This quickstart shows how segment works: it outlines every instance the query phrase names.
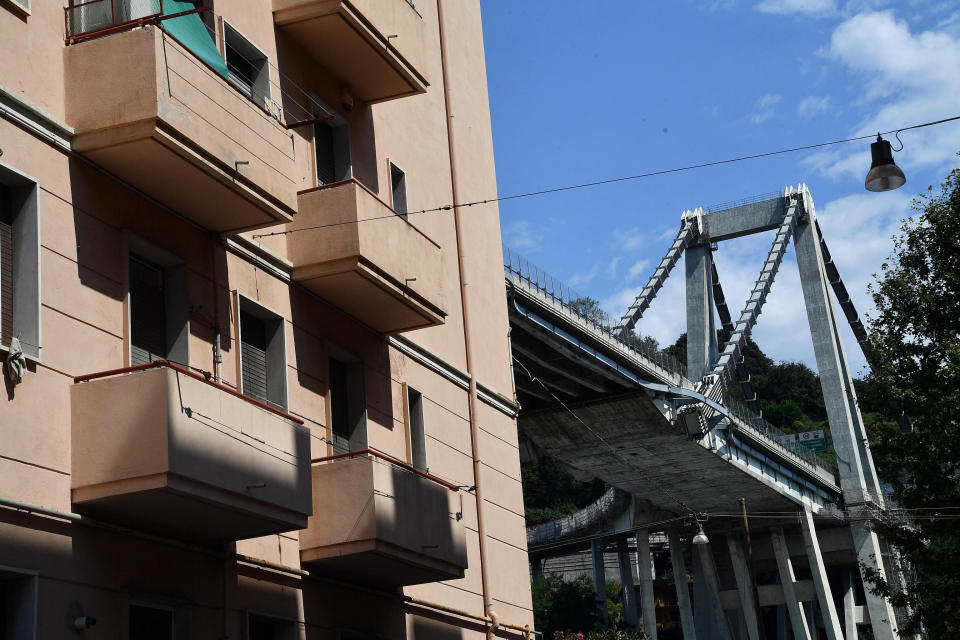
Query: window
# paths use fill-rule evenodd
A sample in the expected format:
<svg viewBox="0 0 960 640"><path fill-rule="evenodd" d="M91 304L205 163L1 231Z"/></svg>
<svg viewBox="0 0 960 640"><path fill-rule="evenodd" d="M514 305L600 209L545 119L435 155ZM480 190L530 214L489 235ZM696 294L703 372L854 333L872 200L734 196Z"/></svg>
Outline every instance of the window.
<svg viewBox="0 0 960 640"><path fill-rule="evenodd" d="M37 575L30 573L0 567L0 638L34 638L36 631L37 605Z"/></svg>
<svg viewBox="0 0 960 640"><path fill-rule="evenodd" d="M243 93L250 97L260 105L267 107L270 96L269 62L266 56L228 23L224 22L224 35L225 55L228 71L228 79Z"/></svg>
<svg viewBox="0 0 960 640"><path fill-rule="evenodd" d="M131 604L129 610L129 640L174 640L174 615L172 609L155 605L137 604Z"/></svg>
<svg viewBox="0 0 960 640"><path fill-rule="evenodd" d="M18 337L25 356L39 361L41 347L40 312L40 291L39 232L37 202L37 186L35 182L0 164L0 345L9 346L12 337Z"/></svg>
<svg viewBox="0 0 960 640"><path fill-rule="evenodd" d="M405 174L401 169L391 162L390 165L390 172L392 196L392 202L394 211L406 218L407 216L407 203Z"/></svg>
<svg viewBox="0 0 960 640"><path fill-rule="evenodd" d="M157 2L149 0L118 0L99 2L91 2L83 0L71 0L70 4L73 9L68 13L71 34L78 34L108 27L115 24L121 24L142 18L159 12L159 7Z"/></svg>
<svg viewBox="0 0 960 640"><path fill-rule="evenodd" d="M315 96L311 96L311 101L313 105L312 117L317 118L333 117L327 121L314 123L314 148L315 154L317 186L349 179L352 175L349 128L346 120L328 108Z"/></svg>
<svg viewBox="0 0 960 640"><path fill-rule="evenodd" d="M421 393L412 388L408 387L407 392L408 411L411 447L411 463L416 468L427 472L426 447L423 408L423 399Z"/></svg>
<svg viewBox="0 0 960 640"><path fill-rule="evenodd" d="M271 616L252 613L248 615L248 631L247 636L248 640L297 640L298 636L298 625L295 621Z"/></svg>
<svg viewBox="0 0 960 640"><path fill-rule="evenodd" d="M331 417L334 454L367 449L365 387L363 363L344 354L336 353L328 362Z"/></svg>
<svg viewBox="0 0 960 640"><path fill-rule="evenodd" d="M31 0L9 0L10 3L16 7L22 10L24 13L29 14L31 13Z"/></svg>
<svg viewBox="0 0 960 640"><path fill-rule="evenodd" d="M284 318L241 296L239 305L241 378L241 391L246 395L280 409L285 410L287 405Z"/></svg>
<svg viewBox="0 0 960 640"><path fill-rule="evenodd" d="M184 364L189 363L189 319L188 278L186 266L179 258L132 235L127 238L131 253L129 257L129 299L130 365L134 366L162 359L167 359Z"/></svg>

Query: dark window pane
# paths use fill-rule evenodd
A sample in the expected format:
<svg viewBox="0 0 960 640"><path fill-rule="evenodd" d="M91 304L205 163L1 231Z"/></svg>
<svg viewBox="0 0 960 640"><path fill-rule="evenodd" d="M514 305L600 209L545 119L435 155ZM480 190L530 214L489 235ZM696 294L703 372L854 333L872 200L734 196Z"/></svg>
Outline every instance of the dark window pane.
<svg viewBox="0 0 960 640"><path fill-rule="evenodd" d="M336 171L335 152L333 132L332 128L326 123L317 123L315 126L314 141L316 158L317 174L317 179L320 184L328 184L336 181Z"/></svg>
<svg viewBox="0 0 960 640"><path fill-rule="evenodd" d="M166 345L165 307L163 285L163 273L160 268L132 257L129 264L130 288L131 364L135 366L165 358L167 354Z"/></svg>
<svg viewBox="0 0 960 640"><path fill-rule="evenodd" d="M12 207L9 189L0 184L0 341L5 345L9 344L13 328L12 320L13 314L13 262Z"/></svg>
<svg viewBox="0 0 960 640"><path fill-rule="evenodd" d="M137 605L130 605L130 640L173 640L173 615L172 611Z"/></svg>
<svg viewBox="0 0 960 640"><path fill-rule="evenodd" d="M332 429L334 436L334 446L348 452L351 432L349 421L349 407L347 373L347 365L335 359L329 359L329 367Z"/></svg>

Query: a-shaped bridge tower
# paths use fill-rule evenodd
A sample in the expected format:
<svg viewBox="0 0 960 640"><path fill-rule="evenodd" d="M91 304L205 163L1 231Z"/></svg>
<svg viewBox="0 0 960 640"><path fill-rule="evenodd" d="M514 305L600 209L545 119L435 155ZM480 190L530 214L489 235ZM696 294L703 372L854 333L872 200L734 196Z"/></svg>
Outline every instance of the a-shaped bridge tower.
<svg viewBox="0 0 960 640"><path fill-rule="evenodd" d="M676 581L677 601L684 638L761 638L768 627L784 638L788 625L795 638L857 639L857 624L869 625L876 640L895 640L896 615L887 602L864 588L863 571L873 568L899 579L900 565L870 524L890 516L869 448L830 290L869 357L865 333L820 232L810 191L804 186L713 210L684 211L678 234L650 280L619 322L599 319L557 283L510 254L505 262L518 397L521 403L520 428L529 456L543 453L556 457L582 477L598 477L633 496L628 527L620 516L616 531L598 530L587 536L544 541L542 529L530 546L532 561L590 545L602 559L602 546L636 536L640 574L640 602L647 637L656 638L648 533L666 532L675 576L687 575L682 548L702 520L711 543L693 546L693 604L683 583ZM794 248L836 459L836 469L794 445L784 444L777 429L727 395L731 385L739 384L750 407L756 399L741 356L791 243ZM644 344L632 331L683 257L687 298L684 309L657 309L686 318L687 355L685 368ZM775 232L768 256L738 318L731 317L712 255L721 242L766 231ZM755 570L747 566L739 521L730 517L739 512L741 497L759 517L752 521ZM770 607L778 608L779 626L769 622ZM718 318L724 341L718 341Z"/></svg>

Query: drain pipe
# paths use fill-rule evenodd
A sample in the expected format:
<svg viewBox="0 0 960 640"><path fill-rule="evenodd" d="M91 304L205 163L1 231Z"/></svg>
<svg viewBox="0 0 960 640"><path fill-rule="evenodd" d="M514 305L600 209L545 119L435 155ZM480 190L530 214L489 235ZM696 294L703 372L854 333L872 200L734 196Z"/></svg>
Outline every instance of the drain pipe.
<svg viewBox="0 0 960 640"><path fill-rule="evenodd" d="M484 503L480 477L480 461L478 453L477 390L472 357L468 292L469 285L467 281L464 260L464 252L462 220L458 206L460 202L455 159L455 149L450 100L449 76L447 62L443 10L444 0L437 0L437 7L444 100L453 204L452 209L455 223L457 258L459 274L461 306L465 347L466 371L469 378L469 400L468 407L478 529L481 585L484 615L493 622L487 626L487 639L491 638L498 624L498 617L492 607L492 600L489 593L484 516Z"/></svg>
<svg viewBox="0 0 960 640"><path fill-rule="evenodd" d="M221 334L219 300L219 294L217 276L217 254L218 236L215 232L211 232L211 270L213 303L213 374L214 380L218 383L222 383L221 366L222 361L221 342Z"/></svg>

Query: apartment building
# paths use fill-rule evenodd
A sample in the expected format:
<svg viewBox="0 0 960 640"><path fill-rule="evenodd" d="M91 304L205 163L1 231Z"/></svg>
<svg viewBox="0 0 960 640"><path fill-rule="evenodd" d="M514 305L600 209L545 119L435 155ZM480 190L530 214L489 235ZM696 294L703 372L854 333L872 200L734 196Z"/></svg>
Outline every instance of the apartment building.
<svg viewBox="0 0 960 640"><path fill-rule="evenodd" d="M0 339L5 382L0 401L0 638L329 640L524 637L532 619L498 211L494 203L458 207L496 194L479 0L83 0L0 0Z"/></svg>

